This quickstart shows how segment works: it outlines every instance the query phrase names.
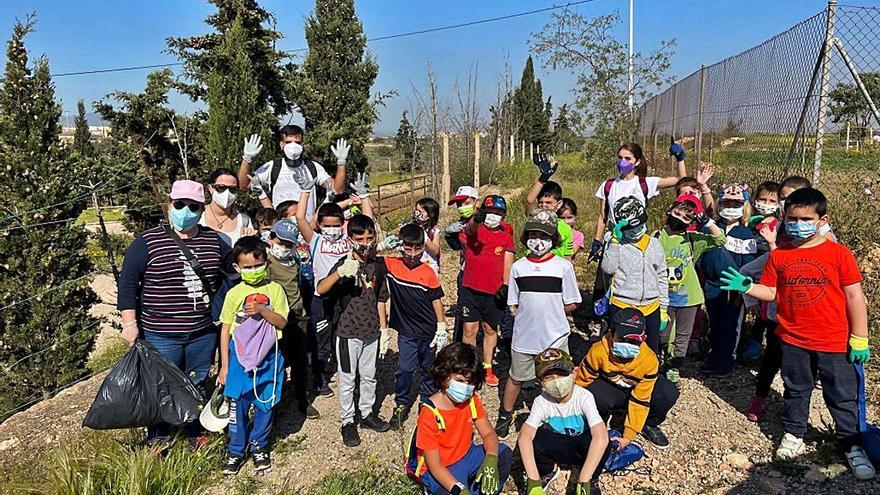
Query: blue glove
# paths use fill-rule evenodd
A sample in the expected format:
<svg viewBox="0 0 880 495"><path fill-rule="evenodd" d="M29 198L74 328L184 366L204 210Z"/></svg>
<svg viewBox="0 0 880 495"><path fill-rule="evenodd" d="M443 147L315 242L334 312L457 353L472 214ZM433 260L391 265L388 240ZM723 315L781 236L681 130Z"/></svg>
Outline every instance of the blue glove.
<svg viewBox="0 0 880 495"><path fill-rule="evenodd" d="M616 223L613 229L612 234L612 238L614 241L619 243L623 237L623 228L629 225L629 219L623 219Z"/></svg>
<svg viewBox="0 0 880 495"><path fill-rule="evenodd" d="M752 278L742 274L732 267L723 271L720 280L724 285L720 286L722 290L735 291L746 293L751 287L753 283Z"/></svg>
<svg viewBox="0 0 880 495"><path fill-rule="evenodd" d="M597 261L601 258L603 252L604 244L602 241L597 240L593 240L590 251L588 255L588 262Z"/></svg>
<svg viewBox="0 0 880 495"><path fill-rule="evenodd" d="M677 161L684 161L687 155L683 147L679 144L673 142L669 149L670 156L674 156Z"/></svg>

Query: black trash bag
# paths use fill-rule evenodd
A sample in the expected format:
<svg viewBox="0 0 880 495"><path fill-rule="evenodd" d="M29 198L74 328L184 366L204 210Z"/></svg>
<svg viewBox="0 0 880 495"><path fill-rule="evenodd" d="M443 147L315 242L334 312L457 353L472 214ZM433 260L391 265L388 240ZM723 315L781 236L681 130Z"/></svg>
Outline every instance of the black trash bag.
<svg viewBox="0 0 880 495"><path fill-rule="evenodd" d="M83 422L83 426L98 430L145 427L164 422L177 426L197 420L205 399L187 376L146 341L138 339L135 344L112 369L103 382Z"/></svg>

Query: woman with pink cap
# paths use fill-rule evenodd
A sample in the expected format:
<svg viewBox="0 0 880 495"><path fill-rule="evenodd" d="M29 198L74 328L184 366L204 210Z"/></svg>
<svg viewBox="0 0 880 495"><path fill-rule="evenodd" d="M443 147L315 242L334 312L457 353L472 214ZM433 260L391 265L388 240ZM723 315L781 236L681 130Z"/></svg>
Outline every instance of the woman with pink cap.
<svg viewBox="0 0 880 495"><path fill-rule="evenodd" d="M202 227L198 224L205 207L205 193L201 183L188 180L174 181L166 206L168 222L137 235L126 252L118 286L118 309L122 314L122 336L131 346L138 337L144 339L183 371L200 387L210 369L218 334L211 309L211 297L223 280L225 271L233 271L230 249L213 229ZM147 442L166 442L170 436L170 426L165 423L148 427ZM200 446L200 426L196 423L186 428L192 446Z"/></svg>

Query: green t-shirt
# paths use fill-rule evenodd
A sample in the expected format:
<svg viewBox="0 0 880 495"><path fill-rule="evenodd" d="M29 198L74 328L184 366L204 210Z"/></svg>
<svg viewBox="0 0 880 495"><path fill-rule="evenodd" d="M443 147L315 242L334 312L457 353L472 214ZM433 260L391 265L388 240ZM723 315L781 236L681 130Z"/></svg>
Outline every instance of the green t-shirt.
<svg viewBox="0 0 880 495"><path fill-rule="evenodd" d="M688 232L683 235L670 235L663 229L655 234L664 250L666 258L669 288L669 306L678 308L698 305L704 303L704 296L697 272L694 265L700 256L706 251L724 246L725 240L723 233L717 237L698 232Z"/></svg>
<svg viewBox="0 0 880 495"><path fill-rule="evenodd" d="M252 294L262 294L268 297L270 306L273 311L286 319L289 311L288 300L283 287L279 284L271 281L259 286L251 286L242 281L228 291L225 298L220 318L221 323L230 325L230 332L234 337L234 330L248 318L244 311L245 299ZM276 329L276 337L280 338L280 329Z"/></svg>
<svg viewBox="0 0 880 495"><path fill-rule="evenodd" d="M574 245L572 228L563 220L559 219L557 223L557 228L560 238L560 246L550 251L560 257L571 257L574 253Z"/></svg>
<svg viewBox="0 0 880 495"><path fill-rule="evenodd" d="M283 288L287 296L290 310L290 318L296 318L301 321L307 321L309 318L305 311L298 283L299 279L299 268L296 263L288 264L280 263L270 252L268 255L268 267L269 279L280 284Z"/></svg>

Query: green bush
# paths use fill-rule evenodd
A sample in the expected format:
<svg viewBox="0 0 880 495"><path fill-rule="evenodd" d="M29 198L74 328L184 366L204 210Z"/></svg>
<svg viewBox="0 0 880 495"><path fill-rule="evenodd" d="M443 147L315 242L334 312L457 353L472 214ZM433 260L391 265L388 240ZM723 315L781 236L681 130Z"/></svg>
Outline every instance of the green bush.
<svg viewBox="0 0 880 495"><path fill-rule="evenodd" d="M401 495L417 495L422 493L418 486L405 475L398 471L394 471L375 462L369 462L355 470L327 475L309 488L304 490L280 490L281 495L384 495L388 494Z"/></svg>

